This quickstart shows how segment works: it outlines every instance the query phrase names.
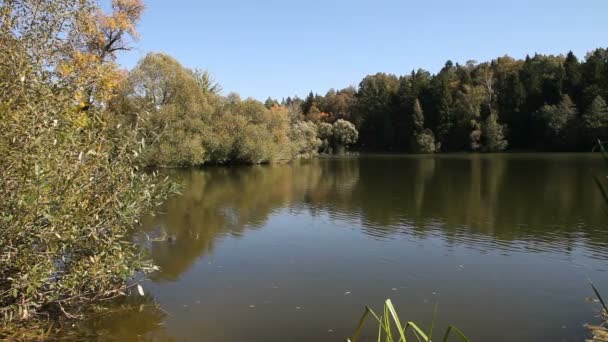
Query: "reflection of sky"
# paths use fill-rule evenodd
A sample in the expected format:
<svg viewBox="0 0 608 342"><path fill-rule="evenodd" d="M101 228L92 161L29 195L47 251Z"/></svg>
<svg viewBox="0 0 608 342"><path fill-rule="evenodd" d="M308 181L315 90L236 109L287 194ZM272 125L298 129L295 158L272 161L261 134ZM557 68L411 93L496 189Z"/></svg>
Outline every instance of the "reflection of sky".
<svg viewBox="0 0 608 342"><path fill-rule="evenodd" d="M583 323L593 321L595 305L583 301L591 292L585 278L589 275L599 284L608 284L606 268L608 237L603 230L604 214L588 173L600 160L586 156L552 156L542 160L517 156L494 160L490 157L396 158L325 160L297 165L283 165L248 169L196 171L182 175L188 185L182 197L174 198L166 206L165 213L145 222L148 232L161 229L170 237L166 242L149 242L151 256L163 269L146 286L169 314L165 330L178 339L224 341L258 340L323 341L341 340L352 331L365 304L379 305L390 296L408 319L430 323L434 300L440 299L439 322L455 324L476 341L534 341L583 340Z"/></svg>

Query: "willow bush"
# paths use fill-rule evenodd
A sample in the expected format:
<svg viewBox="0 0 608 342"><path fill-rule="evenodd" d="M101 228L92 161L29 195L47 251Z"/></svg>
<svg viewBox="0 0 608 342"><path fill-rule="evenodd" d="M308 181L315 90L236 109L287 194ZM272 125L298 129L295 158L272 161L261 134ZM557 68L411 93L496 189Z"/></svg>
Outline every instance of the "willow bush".
<svg viewBox="0 0 608 342"><path fill-rule="evenodd" d="M317 155L320 147L325 151L329 148L322 145L322 138L344 147L356 142L358 134L353 124L340 119L330 127L330 132L319 132L315 124L290 114L289 108L275 103L267 106L261 102L250 98L242 100L238 94L232 93L224 97L217 94L218 85L209 81L208 74L186 68L171 56L161 53L150 53L141 60L121 88L117 97L111 101L110 106L125 122L132 124L133 119L144 116L148 118L142 126L139 134L151 144L143 158L147 165L174 167L198 166L208 164L242 163L253 164L287 161L299 158L309 158ZM332 128L336 133L332 135Z"/></svg>
<svg viewBox="0 0 608 342"><path fill-rule="evenodd" d="M125 238L143 212L160 203L168 189L167 183L141 171L138 166L138 158L147 143L137 137L137 124L127 127L116 122L113 115L105 109L104 102L111 94L120 74L110 60L101 55L109 50L98 51L91 42L97 42L110 32L126 32L128 23L105 25L112 17L103 17L99 27L92 26L101 15L94 2L79 0L24 0L1 2L0 23L0 161L0 318L6 327L47 317L76 316L91 301L120 294L124 289L126 280L138 270L147 270L153 266L141 256L139 250ZM130 11L138 8L139 2L113 1L115 11ZM128 14L118 16L127 21Z"/></svg>

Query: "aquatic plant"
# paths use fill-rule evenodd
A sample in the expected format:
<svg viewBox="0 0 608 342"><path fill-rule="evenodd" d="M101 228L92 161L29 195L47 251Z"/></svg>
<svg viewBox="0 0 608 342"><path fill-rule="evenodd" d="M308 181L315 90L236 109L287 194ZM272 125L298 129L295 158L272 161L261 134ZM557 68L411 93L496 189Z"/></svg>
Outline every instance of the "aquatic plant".
<svg viewBox="0 0 608 342"><path fill-rule="evenodd" d="M608 309L599 291L590 279L589 280L590 285L602 306L603 310L601 316L603 322L600 326L586 325L587 329L591 331L592 337L591 342L604 342L608 341L608 329L605 327L608 323ZM606 204L608 205L608 191L605 185L605 181L608 177L606 175L603 182L600 176L595 175L594 179L601 193ZM598 140L597 145L601 152L607 167L608 167L608 155L607 155L602 141ZM608 209L605 209L608 214Z"/></svg>
<svg viewBox="0 0 608 342"><path fill-rule="evenodd" d="M417 341L429 342L432 341L434 322L432 323L428 332L425 332L420 326L413 322L409 321L404 324L399 318L396 309L389 298L384 302L383 314L379 315L370 308L366 306L365 311L362 316L355 332L351 338L346 341L351 342L356 342L368 318L371 316L378 325L377 341L382 341L383 339L388 342L398 341L401 342L407 342L407 336L410 331L416 337ZM469 341L465 335L458 329L451 324L446 330L441 341L447 341L450 336L455 335L463 342Z"/></svg>

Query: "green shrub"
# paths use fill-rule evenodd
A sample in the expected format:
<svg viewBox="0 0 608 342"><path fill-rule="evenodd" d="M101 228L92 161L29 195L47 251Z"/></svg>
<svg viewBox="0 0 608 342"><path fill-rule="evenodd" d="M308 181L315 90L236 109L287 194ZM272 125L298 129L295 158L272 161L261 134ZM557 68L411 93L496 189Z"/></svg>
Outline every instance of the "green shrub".
<svg viewBox="0 0 608 342"><path fill-rule="evenodd" d="M415 135L415 153L434 153L436 150L435 138L433 132L427 129L422 132Z"/></svg>
<svg viewBox="0 0 608 342"><path fill-rule="evenodd" d="M322 141L317 136L317 126L312 122L299 121L292 125L290 133L290 139L294 149L293 156L307 158L317 155L320 145L321 147Z"/></svg>
<svg viewBox="0 0 608 342"><path fill-rule="evenodd" d="M355 127L351 122L342 119L338 119L333 125L333 140L336 150L341 153L349 146L357 142L358 138L358 132Z"/></svg>
<svg viewBox="0 0 608 342"><path fill-rule="evenodd" d="M0 11L0 97L0 242L0 316L5 324L17 324L46 314L77 313L93 300L120 294L128 278L138 270L147 270L152 266L142 258L138 249L125 238L143 212L160 203L167 191L166 183L138 170L138 156L145 152L146 141L136 137L137 121L133 128L120 124L101 104L111 86L106 84L108 76L115 77L113 64L98 57L89 44L85 50L80 50L79 38L78 21L95 12L96 7L90 2L62 0L51 2L28 0L9 4ZM46 19L41 21L32 20L35 10ZM74 69L82 70L77 75L70 73ZM57 39L67 34L70 40Z"/></svg>

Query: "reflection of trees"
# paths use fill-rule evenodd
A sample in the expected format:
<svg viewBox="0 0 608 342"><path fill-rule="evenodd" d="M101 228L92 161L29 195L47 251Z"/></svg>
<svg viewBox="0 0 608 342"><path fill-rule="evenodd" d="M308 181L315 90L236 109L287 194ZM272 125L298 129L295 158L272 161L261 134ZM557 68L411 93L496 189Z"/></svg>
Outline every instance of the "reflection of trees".
<svg viewBox="0 0 608 342"><path fill-rule="evenodd" d="M603 216L601 199L593 186L589 171L594 165L599 166L600 160L578 155L576 163L564 156L554 156L538 159L534 156L517 155L509 156L477 155L460 156L438 156L434 157L374 158L360 161L359 183L347 205L351 212L359 212L369 229L383 230L388 234L392 230L413 223L417 229L423 229L426 223L441 224L444 234L464 230L507 240L537 237L546 240L556 235L561 237L579 235L581 222L596 228L603 227ZM588 229L587 234L591 237L602 238L598 230Z"/></svg>
<svg viewBox="0 0 608 342"><path fill-rule="evenodd" d="M144 228L151 237L166 234L166 241L148 243L151 256L163 270L154 276L156 280L175 279L199 257L213 249L215 239L226 234L240 235L244 229L262 226L273 211L283 208L294 210L308 210L311 215L322 212L363 221L362 230L375 236L393 234L398 231L413 234L422 234L439 230L449 240L462 239L473 233L492 239L549 241L558 237L560 242L570 243L581 236L580 227L581 222L593 227L603 228L602 201L592 184L589 169L601 161L587 156L566 157L562 156L537 157L529 155L453 155L449 156L432 156L336 158L325 158L286 165L222 168L173 172L175 178L184 184L183 194L170 199L160 210L165 213L144 219ZM605 239L599 230L587 229L584 236L603 243Z"/></svg>
<svg viewBox="0 0 608 342"><path fill-rule="evenodd" d="M145 229L150 235L166 237L163 241L148 243L149 251L154 261L163 271L152 276L154 280L174 279L185 270L203 253L212 250L215 239L225 234L239 235L246 227L253 228L262 225L274 209L303 201L306 196L306 186L317 183L320 169L306 163L297 164L224 168L209 168L204 170L174 171L172 176L183 185L182 195L171 198L161 209L161 214L143 219Z"/></svg>

